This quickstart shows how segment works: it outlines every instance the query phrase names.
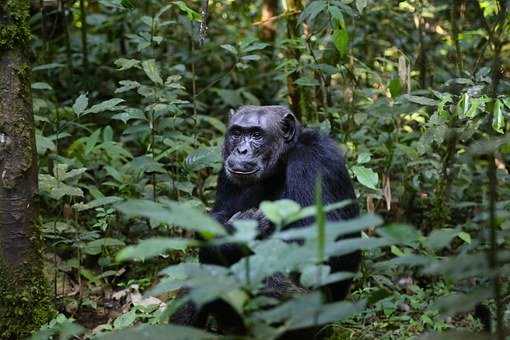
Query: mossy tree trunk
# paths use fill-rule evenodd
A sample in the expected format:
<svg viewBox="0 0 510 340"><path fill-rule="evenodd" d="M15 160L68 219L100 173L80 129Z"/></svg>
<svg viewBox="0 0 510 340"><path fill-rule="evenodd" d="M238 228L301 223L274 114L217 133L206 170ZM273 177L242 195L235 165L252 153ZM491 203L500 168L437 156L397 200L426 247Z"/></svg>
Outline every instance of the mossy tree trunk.
<svg viewBox="0 0 510 340"><path fill-rule="evenodd" d="M53 311L49 289L43 273L40 236L39 230L34 224L34 198L37 192L37 173L36 152L30 78L30 69L28 58L30 31L28 24L30 0L0 0L0 339L16 339L25 337L38 328L51 317Z"/></svg>

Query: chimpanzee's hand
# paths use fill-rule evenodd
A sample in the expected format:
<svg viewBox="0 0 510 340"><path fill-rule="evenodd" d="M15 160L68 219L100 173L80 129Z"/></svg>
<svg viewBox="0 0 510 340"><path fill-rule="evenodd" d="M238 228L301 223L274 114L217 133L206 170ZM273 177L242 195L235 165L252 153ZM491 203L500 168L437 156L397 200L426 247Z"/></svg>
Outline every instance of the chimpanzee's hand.
<svg viewBox="0 0 510 340"><path fill-rule="evenodd" d="M262 239L266 238L273 233L274 229L273 225L264 215L259 209L253 208L242 212L238 212L231 217L227 223L227 224L232 225L233 221L238 220L245 220L249 219L257 221L258 225L258 229L259 233L258 234L257 239Z"/></svg>

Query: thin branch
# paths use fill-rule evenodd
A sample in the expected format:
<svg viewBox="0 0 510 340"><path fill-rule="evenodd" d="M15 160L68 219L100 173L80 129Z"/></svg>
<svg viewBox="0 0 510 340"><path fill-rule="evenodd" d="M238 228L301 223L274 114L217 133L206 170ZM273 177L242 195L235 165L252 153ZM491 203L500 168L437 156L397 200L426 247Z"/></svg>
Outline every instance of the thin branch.
<svg viewBox="0 0 510 340"><path fill-rule="evenodd" d="M457 18L458 18L460 5L461 0L454 0L451 10L452 38L455 46L456 54L456 62L457 70L459 77L463 71L463 63L461 49L459 41L459 30Z"/></svg>
<svg viewBox="0 0 510 340"><path fill-rule="evenodd" d="M301 13L301 11L297 10L291 10L293 11L288 11L279 15L270 17L266 19L262 20L252 23L252 26L258 26L263 25L270 22L274 21L291 16L294 16Z"/></svg>
<svg viewBox="0 0 510 340"><path fill-rule="evenodd" d="M86 70L88 67L88 55L87 28L88 30L86 19L87 15L85 5L85 0L80 0L79 5L80 5L81 21L81 37L82 45L83 61L83 65Z"/></svg>

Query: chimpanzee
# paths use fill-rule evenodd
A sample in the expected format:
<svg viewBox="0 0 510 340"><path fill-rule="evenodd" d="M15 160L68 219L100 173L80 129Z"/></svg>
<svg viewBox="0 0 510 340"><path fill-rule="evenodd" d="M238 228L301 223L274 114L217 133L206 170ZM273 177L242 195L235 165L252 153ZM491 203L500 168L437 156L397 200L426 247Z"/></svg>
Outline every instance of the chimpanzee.
<svg viewBox="0 0 510 340"><path fill-rule="evenodd" d="M355 193L341 153L333 140L315 130L303 128L289 109L283 106L243 106L231 114L223 148L224 164L218 179L216 202L212 214L229 232L233 232L234 228L231 222L236 219L254 219L258 221L259 238L267 238L275 229L258 209L260 202L282 199L290 199L298 203L303 207L313 205L316 180L320 175L322 183L323 202L327 204L348 199L355 200ZM208 315L214 315L220 325L235 333L243 333L242 321L228 312L230 306L222 301L215 301L205 306L195 316L194 325L203 327ZM233 244L200 248L199 259L201 263L229 266L247 255L246 248ZM332 272L342 271L357 272L361 258L360 252L328 259ZM325 286L325 299L329 302L345 299L352 281L347 280ZM279 290L294 290L299 291L299 287L279 273L266 282L273 296L279 297ZM356 217L359 212L357 204L353 201L351 205L328 213L328 220L338 220ZM292 224L286 228L304 227L313 223L313 217Z"/></svg>

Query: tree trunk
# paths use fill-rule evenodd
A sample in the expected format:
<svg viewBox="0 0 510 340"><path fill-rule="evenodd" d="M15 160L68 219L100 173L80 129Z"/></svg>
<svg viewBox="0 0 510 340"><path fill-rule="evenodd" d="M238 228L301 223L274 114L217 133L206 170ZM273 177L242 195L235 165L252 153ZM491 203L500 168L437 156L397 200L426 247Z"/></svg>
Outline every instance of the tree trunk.
<svg viewBox="0 0 510 340"><path fill-rule="evenodd" d="M296 71L289 74L287 78L287 82L289 102L290 107L294 114L300 119L302 119L304 114L301 109L301 91L295 83L299 76L299 72ZM302 5L301 0L286 0L287 8L287 34L289 39L296 39L300 35L298 26L297 15L302 9ZM299 61L301 55L300 51L296 48L289 47L287 50L287 58Z"/></svg>
<svg viewBox="0 0 510 340"><path fill-rule="evenodd" d="M260 34L262 40L268 42L273 43L275 39L276 35L276 31L275 18L277 15L278 4L278 0L263 0L261 14L261 24L262 28Z"/></svg>
<svg viewBox="0 0 510 340"><path fill-rule="evenodd" d="M0 338L4 339L25 337L38 328L50 318L53 312L49 288L43 273L40 234L33 222L35 212L34 205L34 198L37 192L37 164L30 78L30 67L28 61L30 33L28 24L30 0L0 0L0 67Z"/></svg>

